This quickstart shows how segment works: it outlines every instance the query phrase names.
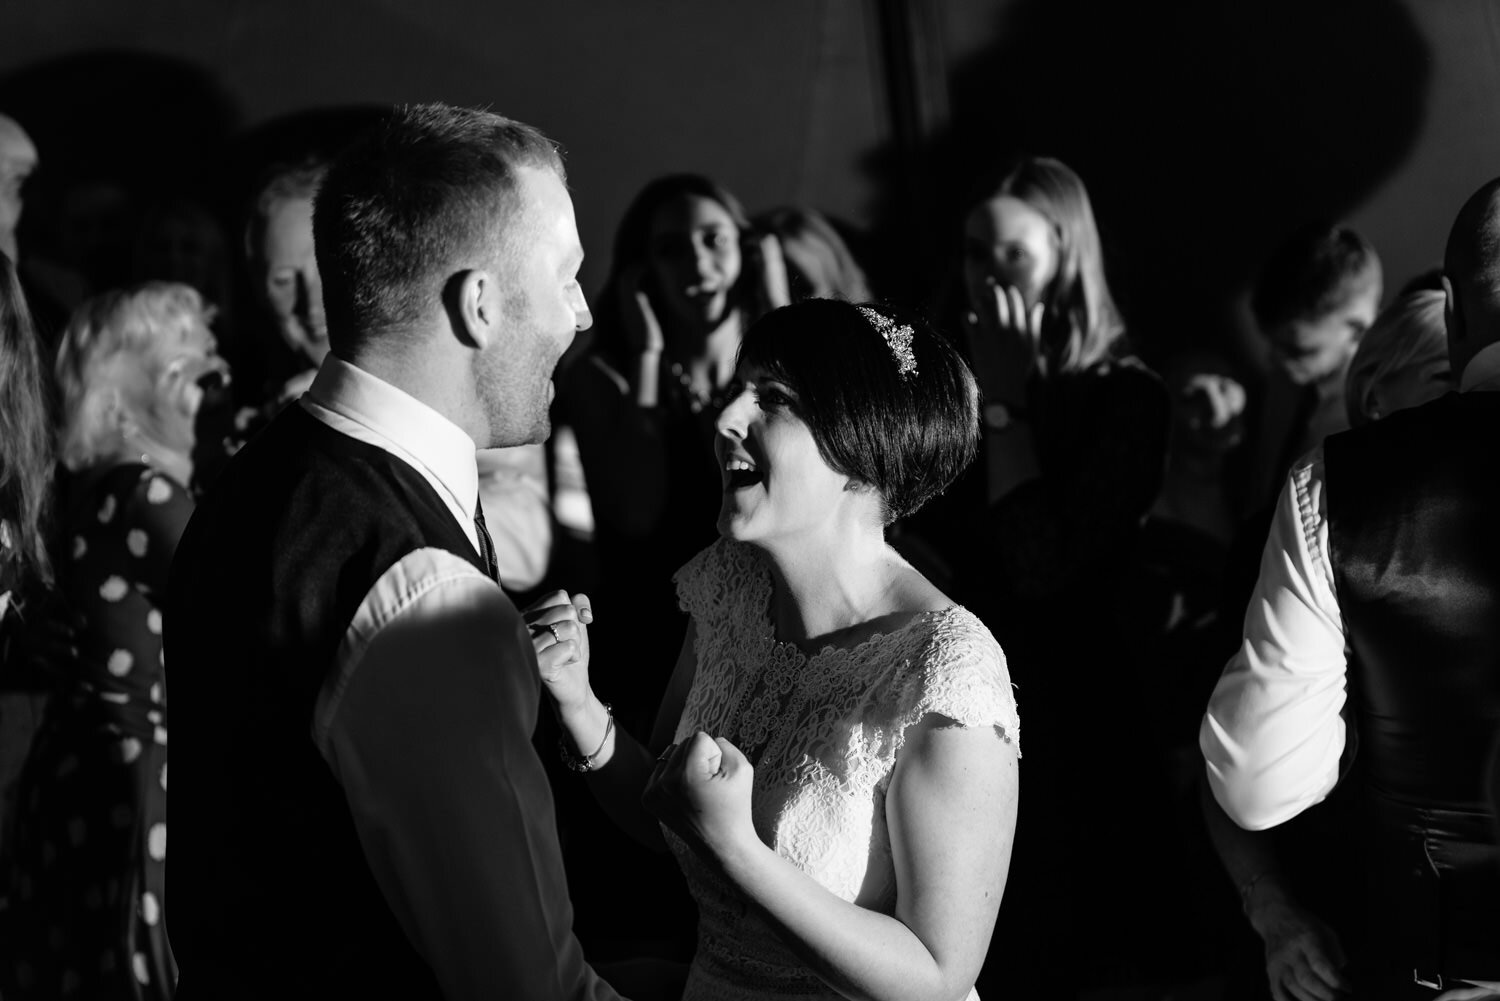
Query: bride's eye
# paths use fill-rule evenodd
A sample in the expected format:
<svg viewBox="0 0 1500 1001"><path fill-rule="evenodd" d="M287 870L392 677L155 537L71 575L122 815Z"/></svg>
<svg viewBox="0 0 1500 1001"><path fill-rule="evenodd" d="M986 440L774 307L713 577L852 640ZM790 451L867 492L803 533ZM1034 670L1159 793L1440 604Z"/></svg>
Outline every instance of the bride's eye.
<svg viewBox="0 0 1500 1001"><path fill-rule="evenodd" d="M784 391L774 386L759 387L756 394L758 403L762 410L768 413L775 413L785 411L795 411L795 404L791 397Z"/></svg>

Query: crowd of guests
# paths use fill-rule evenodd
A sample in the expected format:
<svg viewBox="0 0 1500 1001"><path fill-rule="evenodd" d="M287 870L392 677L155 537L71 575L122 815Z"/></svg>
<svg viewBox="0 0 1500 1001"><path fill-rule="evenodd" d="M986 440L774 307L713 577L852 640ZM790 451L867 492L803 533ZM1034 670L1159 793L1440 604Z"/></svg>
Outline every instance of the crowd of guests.
<svg viewBox="0 0 1500 1001"><path fill-rule="evenodd" d="M191 202L144 214L128 283L102 287L18 243L22 185L41 157L20 124L0 114L0 988L4 997L169 997L183 989L240 997L394 992L413 997L918 997L1021 996L1294 998L1500 996L1500 852L1492 792L1500 772L1500 614L1486 468L1500 429L1489 404L1500 342L1500 192L1488 184L1458 214L1442 267L1389 294L1376 247L1333 221L1289 231L1246 293L1268 367L1240 371L1213 344L1165 356L1117 308L1085 180L1057 159L1023 156L1000 168L951 234L952 282L919 303L888 303L855 258L848 228L805 206L753 213L714 179L679 173L648 183L620 218L604 287L585 299L561 159L541 134L499 117L432 106L395 112L339 157L268 164L230 232ZM167 855L168 690L179 708L173 854Z"/></svg>

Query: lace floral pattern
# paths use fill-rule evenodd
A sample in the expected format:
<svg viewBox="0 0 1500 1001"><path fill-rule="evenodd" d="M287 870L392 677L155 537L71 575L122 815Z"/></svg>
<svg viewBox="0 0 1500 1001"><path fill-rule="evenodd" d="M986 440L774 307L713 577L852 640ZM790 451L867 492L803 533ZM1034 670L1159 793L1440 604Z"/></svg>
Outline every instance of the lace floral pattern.
<svg viewBox="0 0 1500 1001"><path fill-rule="evenodd" d="M690 561L676 576L680 602L696 623L697 673L676 732L679 741L699 730L734 741L755 767L752 810L756 830L767 844L841 898L883 913L893 913L897 889L885 814L885 795L908 729L929 714L939 714L966 726L992 726L1009 742L1019 742L1019 721L1003 654L983 623L960 606L918 615L901 627L848 648L828 647L812 655L775 639L769 612L772 581L757 551L722 539ZM738 894L668 834L700 909L699 949L686 997L834 996L787 949Z"/></svg>

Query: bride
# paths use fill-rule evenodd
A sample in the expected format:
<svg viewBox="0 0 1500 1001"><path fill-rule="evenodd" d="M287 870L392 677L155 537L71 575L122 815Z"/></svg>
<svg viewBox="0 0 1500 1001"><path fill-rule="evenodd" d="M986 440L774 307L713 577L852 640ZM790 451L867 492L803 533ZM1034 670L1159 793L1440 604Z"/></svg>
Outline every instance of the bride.
<svg viewBox="0 0 1500 1001"><path fill-rule="evenodd" d="M557 591L527 610L541 676L564 733L563 754L614 820L641 841L671 847L701 911L698 940L684 998L819 997L933 999L973 998L1006 880L1017 809L1019 724L1003 654L981 621L941 593L885 542L884 527L942 491L974 456L979 394L969 369L941 335L877 308L815 299L774 311L745 335L732 397L717 421L716 449L723 489L718 540L680 570L674 582L691 623L649 749L621 729L589 683L588 598Z"/></svg>

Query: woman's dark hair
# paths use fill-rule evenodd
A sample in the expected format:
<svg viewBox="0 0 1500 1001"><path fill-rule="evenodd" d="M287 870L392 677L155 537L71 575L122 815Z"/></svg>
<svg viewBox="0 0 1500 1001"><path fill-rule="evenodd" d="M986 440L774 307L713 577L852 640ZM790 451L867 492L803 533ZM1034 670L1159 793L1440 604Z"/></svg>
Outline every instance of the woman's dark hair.
<svg viewBox="0 0 1500 1001"><path fill-rule="evenodd" d="M909 515L947 488L975 457L979 430L979 390L972 372L950 341L924 322L883 305L857 305L835 300L808 300L770 312L749 329L741 346L740 363L754 365L784 384L797 396L796 413L808 426L824 461L834 470L877 490L883 498L887 523ZM909 332L914 371L902 374L900 356L867 311L887 320L891 331Z"/></svg>
<svg viewBox="0 0 1500 1001"><path fill-rule="evenodd" d="M655 214L665 205L685 197L699 197L715 202L727 213L738 230L744 252L741 273L732 291L730 306L743 310L750 321L764 314L768 307L760 290L758 256L749 237L756 231L740 201L729 191L708 177L699 174L683 173L664 176L651 181L640 191L627 208L616 231L610 273L598 297L593 338L594 348L613 364L624 364L623 322L618 315L618 289L624 275L644 266L650 249L650 231Z"/></svg>
<svg viewBox="0 0 1500 1001"><path fill-rule="evenodd" d="M50 585L53 572L45 544L54 466L54 449L42 365L35 331L12 261L0 252L0 443L0 522L5 522L9 544L0 547L0 563L11 563L16 577L36 579Z"/></svg>

